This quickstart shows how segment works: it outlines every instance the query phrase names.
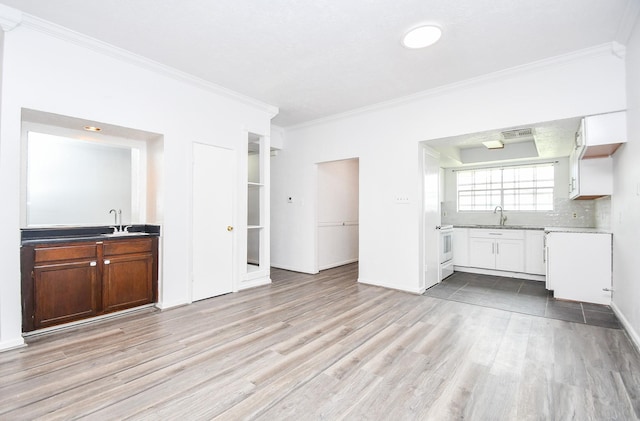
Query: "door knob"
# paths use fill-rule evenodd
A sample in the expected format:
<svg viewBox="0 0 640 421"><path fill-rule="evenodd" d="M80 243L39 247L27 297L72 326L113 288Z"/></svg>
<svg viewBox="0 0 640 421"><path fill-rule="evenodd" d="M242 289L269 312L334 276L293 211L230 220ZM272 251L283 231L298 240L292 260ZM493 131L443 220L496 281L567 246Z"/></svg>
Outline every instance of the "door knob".
<svg viewBox="0 0 640 421"><path fill-rule="evenodd" d="M233 226L227 226L227 231L232 231L233 230Z"/></svg>

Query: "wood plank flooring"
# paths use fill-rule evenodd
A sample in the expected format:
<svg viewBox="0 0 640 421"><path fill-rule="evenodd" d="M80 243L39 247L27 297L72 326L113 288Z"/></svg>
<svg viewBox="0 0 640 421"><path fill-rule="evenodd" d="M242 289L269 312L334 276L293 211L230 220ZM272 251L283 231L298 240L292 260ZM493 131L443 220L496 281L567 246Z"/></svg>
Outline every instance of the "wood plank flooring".
<svg viewBox="0 0 640 421"><path fill-rule="evenodd" d="M640 358L622 330L591 326L357 284L357 263L309 275L272 269L273 285L218 297L168 311L146 311L29 339L29 347L0 353L0 420L48 419L133 420L246 420L441 420L458 419L481 420L636 420L640 412Z"/></svg>

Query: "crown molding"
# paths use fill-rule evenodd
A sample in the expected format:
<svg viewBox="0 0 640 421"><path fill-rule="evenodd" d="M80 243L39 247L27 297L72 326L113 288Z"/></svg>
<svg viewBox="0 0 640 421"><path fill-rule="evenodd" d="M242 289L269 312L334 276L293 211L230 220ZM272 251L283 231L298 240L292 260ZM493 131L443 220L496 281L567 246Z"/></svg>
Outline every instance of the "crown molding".
<svg viewBox="0 0 640 421"><path fill-rule="evenodd" d="M23 26L62 40L117 59L174 79L197 87L256 108L267 113L272 118L276 116L279 111L278 107L271 105L192 75L169 66L165 65L131 52L64 27L28 14L21 14ZM0 8L0 17L3 12Z"/></svg>
<svg viewBox="0 0 640 421"><path fill-rule="evenodd" d="M0 4L0 27L6 32L13 30L16 27L23 21L23 15L21 11L4 5Z"/></svg>
<svg viewBox="0 0 640 421"><path fill-rule="evenodd" d="M616 42L607 43L561 55L513 67L442 86L422 91L406 96L374 104L302 123L283 127L287 130L294 130L326 123L359 115L369 112L390 108L433 97L439 96L465 88L469 88L493 82L497 80L514 77L554 66L563 65L587 58L603 56L615 56L621 59L624 58L626 47Z"/></svg>

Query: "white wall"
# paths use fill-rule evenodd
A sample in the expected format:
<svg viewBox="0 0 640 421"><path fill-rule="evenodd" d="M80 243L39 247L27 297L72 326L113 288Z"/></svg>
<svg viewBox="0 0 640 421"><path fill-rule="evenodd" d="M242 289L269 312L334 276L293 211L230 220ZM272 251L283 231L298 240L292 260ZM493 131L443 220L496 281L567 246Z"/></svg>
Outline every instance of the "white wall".
<svg viewBox="0 0 640 421"><path fill-rule="evenodd" d="M322 163L318 164L317 172L318 182L318 269L322 270L354 262L358 260L358 185L358 159L349 159Z"/></svg>
<svg viewBox="0 0 640 421"><path fill-rule="evenodd" d="M0 193L4 203L0 209L0 324L0 349L21 344L20 273L19 261L20 133L21 108L26 108L138 129L163 135L163 161L153 166L153 170L163 169L160 203L153 216L163 225L163 258L160 306L169 307L189 302L190 280L191 144L196 141L237 150L238 167L246 172L247 146L246 131L269 136L270 119L277 110L253 100L197 81L145 61L68 33L62 29L26 17L22 25L4 34L4 60L2 64L2 112L0 117ZM238 204L245 214L237 213L234 225L244 225L247 210ZM234 260L245 265L246 256L239 252ZM238 231L236 235L244 237L247 233ZM247 189L238 182L237 189Z"/></svg>
<svg viewBox="0 0 640 421"><path fill-rule="evenodd" d="M469 133L625 109L624 61L610 52L609 46L586 52L580 52L564 58L497 74L393 103L302 126L289 128L285 132L286 148L272 160L272 263L304 272L313 272L316 252L316 163L358 156L360 168L360 236L359 277L361 281L419 293L419 202L421 198L420 186L418 142ZM395 204L395 196L409 196L409 204ZM299 200L290 207L282 198L293 195Z"/></svg>
<svg viewBox="0 0 640 421"><path fill-rule="evenodd" d="M640 23L636 23L626 54L627 68L626 78L627 86L627 121L628 137L627 142L613 155L614 163L614 193L612 197L611 222L613 233L613 306L638 346L640 346L640 281L638 260L639 254L638 240L640 236L640 165L640 98L640 29Z"/></svg>
<svg viewBox="0 0 640 421"><path fill-rule="evenodd" d="M596 200L570 200L568 191L569 169L569 158L558 158L554 168L554 211L536 212L503 212L507 218L506 225L517 225L547 227L596 227ZM457 212L457 187L456 173L454 169L445 169L445 193L442 220L443 224L461 225L466 224L499 224L499 216L490 211L482 212ZM575 212L576 218L572 217ZM550 162L547 160L539 162Z"/></svg>

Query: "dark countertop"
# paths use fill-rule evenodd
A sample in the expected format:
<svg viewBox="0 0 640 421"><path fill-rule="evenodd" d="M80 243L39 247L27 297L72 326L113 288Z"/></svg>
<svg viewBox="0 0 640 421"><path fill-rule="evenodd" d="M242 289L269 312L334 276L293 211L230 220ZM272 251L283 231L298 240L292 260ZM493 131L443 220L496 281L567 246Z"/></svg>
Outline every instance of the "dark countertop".
<svg viewBox="0 0 640 421"><path fill-rule="evenodd" d="M83 227L64 227L42 228L27 228L21 229L21 245L32 245L54 243L104 240L111 239L138 238L151 236L160 237L160 225L131 225L126 234L112 234L114 229L109 226Z"/></svg>

